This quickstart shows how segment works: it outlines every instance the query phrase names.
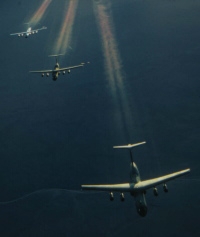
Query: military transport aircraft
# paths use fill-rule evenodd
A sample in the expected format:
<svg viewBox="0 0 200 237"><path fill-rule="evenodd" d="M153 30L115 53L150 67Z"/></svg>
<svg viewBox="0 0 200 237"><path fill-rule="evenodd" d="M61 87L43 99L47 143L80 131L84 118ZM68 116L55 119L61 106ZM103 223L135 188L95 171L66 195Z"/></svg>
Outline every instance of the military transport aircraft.
<svg viewBox="0 0 200 237"><path fill-rule="evenodd" d="M145 142L141 142L139 143L126 145L124 146L114 146L113 148L129 149L130 151L131 162L130 165L130 182L128 183L116 184L109 184L87 185L81 185L82 189L85 190L90 190L109 191L110 195L110 200L113 201L114 197L113 192L120 192L120 197L121 201L125 200L124 192L129 192L135 199L136 208L139 215L143 217L146 216L147 212L147 205L145 197L146 191L148 189L153 188L153 192L155 196L158 196L158 192L156 186L160 184L163 184L163 188L164 192L168 192L168 188L167 187L166 182L169 181L186 174L190 172L190 169L187 169L170 174L163 176L143 181L141 181L139 171L136 165L133 161L132 151L131 149L136 146L141 145L147 143Z"/></svg>
<svg viewBox="0 0 200 237"><path fill-rule="evenodd" d="M43 27L38 29L32 30L32 28L30 27L28 27L27 31L23 32L13 33L9 35L17 35L18 37L23 36L25 36L25 38L29 38L27 37L32 34L38 33L38 31L47 29L47 27L43 26Z"/></svg>
<svg viewBox="0 0 200 237"><path fill-rule="evenodd" d="M49 57L56 57L56 63L54 67L54 69L47 70L31 71L29 72L34 73L41 73L41 75L43 78L46 73L47 78L50 74L50 73L52 74L52 78L55 82L62 71L62 73L64 76L66 71L69 73L70 73L70 70L73 69L81 67L83 67L85 63L82 63L78 65L66 67L64 68L60 68L57 58L58 56L63 55L65 54L58 54L56 55L49 55Z"/></svg>

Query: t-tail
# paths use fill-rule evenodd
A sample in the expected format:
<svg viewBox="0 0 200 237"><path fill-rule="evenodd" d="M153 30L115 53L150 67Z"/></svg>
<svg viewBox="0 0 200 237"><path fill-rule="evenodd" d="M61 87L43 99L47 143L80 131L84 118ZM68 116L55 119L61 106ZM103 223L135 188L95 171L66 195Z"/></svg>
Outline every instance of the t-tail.
<svg viewBox="0 0 200 237"><path fill-rule="evenodd" d="M130 160L131 158L130 167L130 181L133 183L137 183L141 180L140 178L140 174L138 169L137 166L133 160L132 148L133 148L140 145L146 144L146 141L142 141L144 142L134 143L136 144L131 144L119 146L115 146L112 148L121 149L128 149L130 152Z"/></svg>
<svg viewBox="0 0 200 237"><path fill-rule="evenodd" d="M53 55L49 55L49 57L55 57L56 59L56 65L58 62L58 56L63 56L65 54L57 54Z"/></svg>

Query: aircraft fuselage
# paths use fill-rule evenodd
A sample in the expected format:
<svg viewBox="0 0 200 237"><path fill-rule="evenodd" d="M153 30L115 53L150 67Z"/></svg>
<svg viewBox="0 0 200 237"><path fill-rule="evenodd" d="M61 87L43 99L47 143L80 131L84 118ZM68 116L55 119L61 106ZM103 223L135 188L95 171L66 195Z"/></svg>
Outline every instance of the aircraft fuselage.
<svg viewBox="0 0 200 237"><path fill-rule="evenodd" d="M138 214L143 217L146 216L147 212L147 205L146 201L145 194L144 192L136 192L132 191L131 194L135 199L135 203ZM130 172L131 186L133 186L133 190L135 184L141 181L140 174L136 164L133 162L131 162L130 165Z"/></svg>
<svg viewBox="0 0 200 237"><path fill-rule="evenodd" d="M57 62L56 65L54 67L54 71L52 73L52 79L55 81L58 79L59 73L57 70L59 69L59 65Z"/></svg>

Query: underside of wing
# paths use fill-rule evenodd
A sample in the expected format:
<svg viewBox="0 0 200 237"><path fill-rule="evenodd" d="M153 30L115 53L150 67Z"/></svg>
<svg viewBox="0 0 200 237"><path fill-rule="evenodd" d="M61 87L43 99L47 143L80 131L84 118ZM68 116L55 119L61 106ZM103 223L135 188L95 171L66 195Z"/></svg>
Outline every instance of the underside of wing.
<svg viewBox="0 0 200 237"><path fill-rule="evenodd" d="M13 33L9 35L17 35L26 34L28 32L19 32L17 33Z"/></svg>
<svg viewBox="0 0 200 237"><path fill-rule="evenodd" d="M47 29L48 28L44 26L44 27L38 29L32 30L30 31L33 32L43 30Z"/></svg>
<svg viewBox="0 0 200 237"><path fill-rule="evenodd" d="M94 190L103 191L107 191L112 192L110 191L123 192L130 192L131 190L131 184L129 183L125 183L121 184L106 184L90 185L81 185L81 188L84 190Z"/></svg>
<svg viewBox="0 0 200 237"><path fill-rule="evenodd" d="M54 71L52 70L41 70L37 71L28 71L31 73L52 73Z"/></svg>
<svg viewBox="0 0 200 237"><path fill-rule="evenodd" d="M145 181L141 181L134 185L134 190L137 191L143 191L156 186L160 184L162 184L166 183L166 182L177 178L186 174L190 172L190 169L186 169L186 170L179 171L174 173L163 176L157 178L151 179Z"/></svg>
<svg viewBox="0 0 200 237"><path fill-rule="evenodd" d="M82 64L79 65L71 66L63 68L60 68L55 71L62 71L69 70L81 67L85 66Z"/></svg>

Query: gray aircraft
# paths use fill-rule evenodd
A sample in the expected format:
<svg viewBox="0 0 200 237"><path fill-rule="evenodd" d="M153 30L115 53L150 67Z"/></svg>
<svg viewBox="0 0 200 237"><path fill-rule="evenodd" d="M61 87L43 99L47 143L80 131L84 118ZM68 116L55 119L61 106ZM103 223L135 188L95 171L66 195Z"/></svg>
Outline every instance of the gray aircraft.
<svg viewBox="0 0 200 237"><path fill-rule="evenodd" d="M60 66L57 59L58 55L59 56L64 54L58 54L56 55L49 55L49 57L56 57L56 63L54 67L54 69L47 70L31 71L29 72L34 73L41 73L41 76L44 77L45 73L48 78L51 72L52 76L52 78L55 82L58 78L59 74L60 76L61 71L64 76L66 71L67 71L69 75L71 69L80 68L78 67L83 67L85 63L82 63L78 65L66 67L64 68L60 68Z"/></svg>
<svg viewBox="0 0 200 237"><path fill-rule="evenodd" d="M147 205L145 197L146 191L147 190L151 188L153 188L153 192L155 196L158 196L158 192L156 186L162 184L163 184L163 188L164 192L168 192L168 188L167 187L166 182L177 178L178 177L182 176L190 172L190 169L187 169L183 170L163 176L143 181L141 181L139 171L136 165L133 161L132 150L131 150L133 147L141 145L147 143L145 142L141 142L139 143L126 145L124 146L114 146L113 148L125 149L129 149L130 151L130 156L131 160L130 167L130 182L128 183L116 184L109 184L87 185L81 185L82 189L85 190L90 190L109 191L110 195L110 200L113 201L114 197L113 192L120 192L120 197L121 201L125 200L124 192L129 192L135 199L136 208L139 215L143 217L146 216L147 212Z"/></svg>
<svg viewBox="0 0 200 237"><path fill-rule="evenodd" d="M28 38L29 36L30 35L38 33L39 31L47 29L48 28L44 26L41 28L32 30L32 28L30 27L28 27L27 31L23 32L13 33L9 35L17 35L18 37L23 36L25 36L25 38Z"/></svg>

